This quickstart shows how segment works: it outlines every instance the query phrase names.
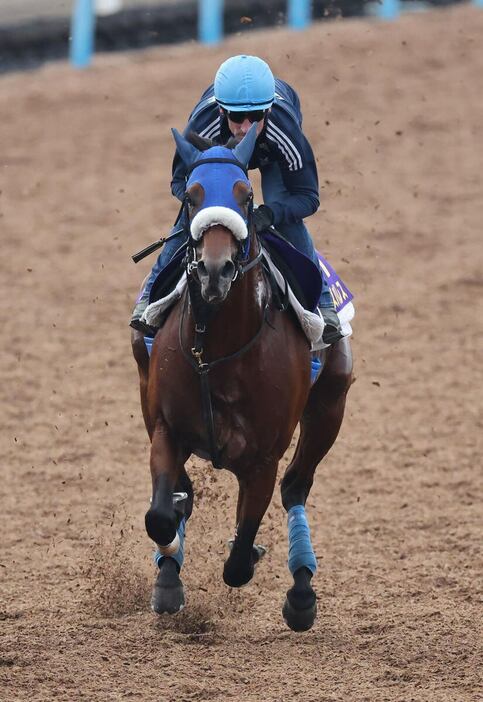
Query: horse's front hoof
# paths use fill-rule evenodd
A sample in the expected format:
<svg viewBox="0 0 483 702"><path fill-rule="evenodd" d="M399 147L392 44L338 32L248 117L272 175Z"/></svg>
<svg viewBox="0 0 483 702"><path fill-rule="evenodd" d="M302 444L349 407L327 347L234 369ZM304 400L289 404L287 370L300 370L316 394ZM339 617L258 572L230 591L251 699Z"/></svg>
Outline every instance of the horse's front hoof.
<svg viewBox="0 0 483 702"><path fill-rule="evenodd" d="M178 573L176 562L171 558L164 558L157 578L154 586L151 601L151 606L154 612L158 614L174 614L182 610L185 604L184 590L183 585Z"/></svg>
<svg viewBox="0 0 483 702"><path fill-rule="evenodd" d="M317 610L317 606L316 599L309 607L302 609L296 609L290 602L287 595L282 611L283 617L286 623L291 630L297 632L302 632L310 630L312 627L316 618Z"/></svg>

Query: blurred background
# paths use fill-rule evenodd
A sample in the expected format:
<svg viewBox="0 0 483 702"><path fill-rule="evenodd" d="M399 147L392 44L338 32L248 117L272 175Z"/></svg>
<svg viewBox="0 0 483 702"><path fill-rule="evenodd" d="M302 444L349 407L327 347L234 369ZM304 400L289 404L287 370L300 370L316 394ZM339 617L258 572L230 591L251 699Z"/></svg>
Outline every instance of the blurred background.
<svg viewBox="0 0 483 702"><path fill-rule="evenodd" d="M95 29L95 46L98 51L113 51L143 48L156 45L197 39L200 33L199 14L201 3L196 0L91 0L97 18ZM71 17L77 0L3 0L0 4L0 72L37 66L48 60L63 59L68 56L71 33ZM290 3L297 13L302 5L310 6L311 16L316 20L371 16L377 15L391 19L403 11L420 11L431 6L441 6L463 2L464 0L364 0L314 0L310 3L304 1L299 4L285 0L214 0L211 5L223 7L223 31L227 34L255 31L262 28L287 24ZM205 8L210 6L210 0L204 0Z"/></svg>

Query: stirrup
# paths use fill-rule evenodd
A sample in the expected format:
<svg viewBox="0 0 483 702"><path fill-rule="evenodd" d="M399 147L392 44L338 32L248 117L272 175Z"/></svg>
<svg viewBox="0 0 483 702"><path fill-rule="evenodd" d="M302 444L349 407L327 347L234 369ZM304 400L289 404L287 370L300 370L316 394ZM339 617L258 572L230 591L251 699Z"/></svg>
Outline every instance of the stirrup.
<svg viewBox="0 0 483 702"><path fill-rule="evenodd" d="M133 318L130 322L130 327L144 334L144 336L153 337L157 334L158 329L149 325L143 321L139 318L137 319Z"/></svg>
<svg viewBox="0 0 483 702"><path fill-rule="evenodd" d="M325 323L325 325L322 338L325 343L331 345L343 338L343 334L341 328L340 320L334 308L330 307L319 308Z"/></svg>

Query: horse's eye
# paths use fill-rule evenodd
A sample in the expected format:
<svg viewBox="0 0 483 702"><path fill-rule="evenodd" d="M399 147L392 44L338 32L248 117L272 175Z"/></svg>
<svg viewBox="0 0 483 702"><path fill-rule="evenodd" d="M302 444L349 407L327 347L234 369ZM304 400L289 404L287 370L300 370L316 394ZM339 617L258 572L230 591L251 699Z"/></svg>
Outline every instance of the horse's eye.
<svg viewBox="0 0 483 702"><path fill-rule="evenodd" d="M202 204L204 197L204 191L203 187L199 184L195 184L186 192L185 196L189 207L195 208Z"/></svg>
<svg viewBox="0 0 483 702"><path fill-rule="evenodd" d="M244 206L248 204L252 198L253 194L251 190L247 191L246 187L240 183L236 183L234 187L234 195L237 202L240 206Z"/></svg>

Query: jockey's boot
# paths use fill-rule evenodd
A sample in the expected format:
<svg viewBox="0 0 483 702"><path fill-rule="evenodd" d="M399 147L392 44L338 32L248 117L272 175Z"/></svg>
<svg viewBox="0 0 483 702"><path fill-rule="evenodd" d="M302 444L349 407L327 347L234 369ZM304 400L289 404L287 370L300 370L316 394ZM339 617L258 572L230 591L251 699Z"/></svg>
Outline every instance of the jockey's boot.
<svg viewBox="0 0 483 702"><path fill-rule="evenodd" d="M149 304L149 300L141 298L136 304L134 309L132 315L130 322L130 326L134 329L144 334L145 336L154 337L157 331L157 329L149 325L141 319L144 312Z"/></svg>
<svg viewBox="0 0 483 702"><path fill-rule="evenodd" d="M325 325L322 337L323 341L327 344L333 344L343 338L340 321L334 307L318 307L324 319Z"/></svg>

